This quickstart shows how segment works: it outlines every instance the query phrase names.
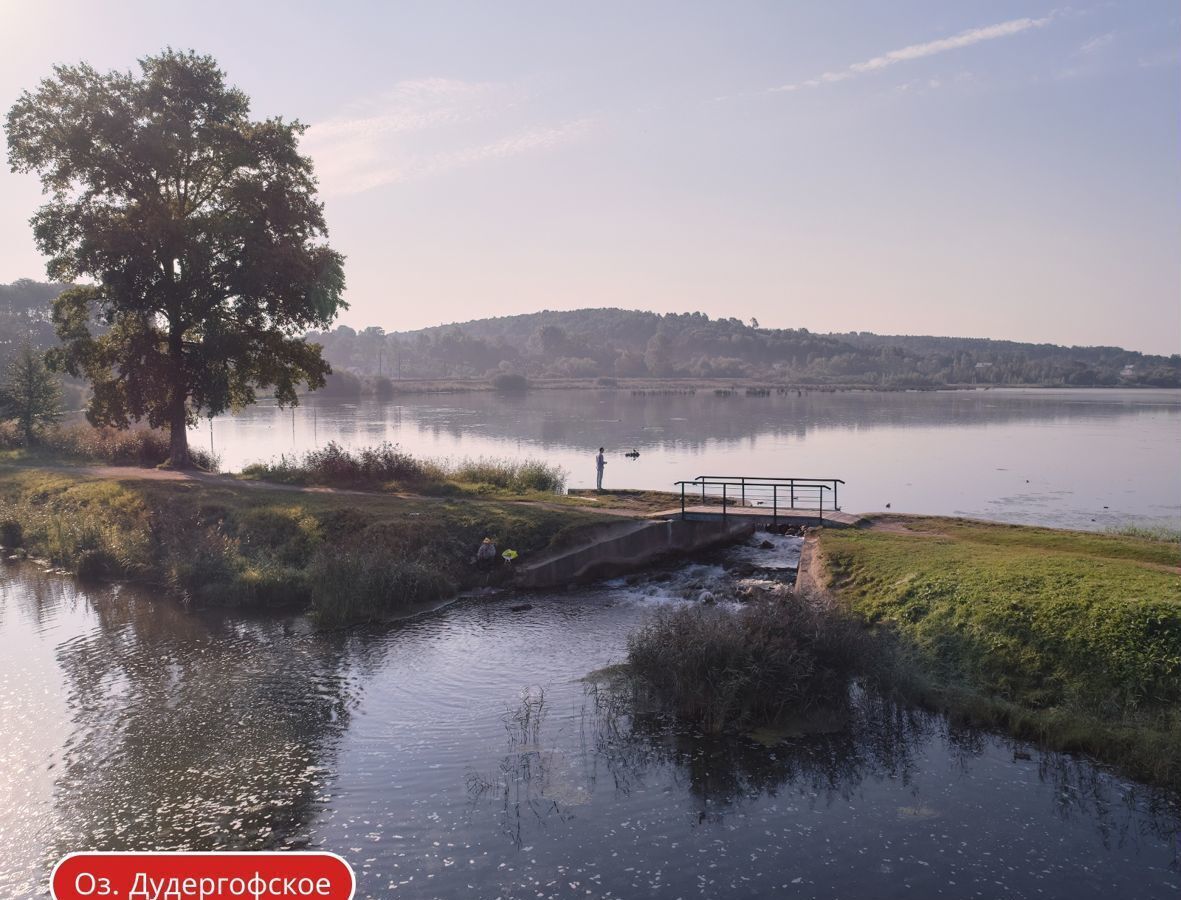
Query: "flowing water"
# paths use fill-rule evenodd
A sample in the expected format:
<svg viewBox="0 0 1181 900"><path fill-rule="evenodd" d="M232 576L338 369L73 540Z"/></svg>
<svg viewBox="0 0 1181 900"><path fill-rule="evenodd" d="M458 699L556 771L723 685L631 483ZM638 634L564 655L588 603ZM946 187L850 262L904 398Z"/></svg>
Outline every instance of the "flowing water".
<svg viewBox="0 0 1181 900"><path fill-rule="evenodd" d="M1181 893L1181 818L1173 802L1070 756L1050 754L858 693L848 717L770 748L747 738L709 739L660 720L629 717L627 707L583 677L624 657L627 636L655 610L711 592L723 602L747 586L775 584L799 547L788 538L767 552L745 547L675 570L548 596L509 596L464 600L406 622L321 632L300 616L255 616L189 608L129 587L82 588L67 578L9 562L0 574L0 898L39 896L51 863L67 850L315 847L342 853L358 871L360 897L1106 897L1167 898ZM724 568L734 562L769 566L743 582Z"/></svg>
<svg viewBox="0 0 1181 900"><path fill-rule="evenodd" d="M935 392L792 392L764 397L716 396L711 390L679 395L634 395L628 390L539 390L520 395L481 393L406 396L395 401L346 403L313 396L302 407L284 411L265 403L193 429L192 443L217 450L228 470L286 453L300 453L331 441L355 448L391 441L419 456L542 458L566 467L573 488L594 486L594 455L600 444L608 448L605 487L672 490L674 482L702 475L756 475L842 478L841 506L851 512L892 511L981 517L1001 521L1099 530L1133 522L1181 527L1181 390L999 390Z"/></svg>

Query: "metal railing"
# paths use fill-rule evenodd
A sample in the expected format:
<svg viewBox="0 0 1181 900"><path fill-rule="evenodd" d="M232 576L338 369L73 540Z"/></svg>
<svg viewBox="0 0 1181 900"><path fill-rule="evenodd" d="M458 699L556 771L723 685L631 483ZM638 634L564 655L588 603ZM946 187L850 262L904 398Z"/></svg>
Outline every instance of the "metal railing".
<svg viewBox="0 0 1181 900"><path fill-rule="evenodd" d="M685 519L688 500L691 494L695 501L699 491L702 505L710 505L711 499L720 500L722 518L727 517L730 507L770 507L773 521L777 521L780 510L815 510L822 522L826 498L830 494L829 510L839 511L838 486L845 484L844 480L829 478L726 476L697 476L694 480L674 482L681 490L681 516Z"/></svg>

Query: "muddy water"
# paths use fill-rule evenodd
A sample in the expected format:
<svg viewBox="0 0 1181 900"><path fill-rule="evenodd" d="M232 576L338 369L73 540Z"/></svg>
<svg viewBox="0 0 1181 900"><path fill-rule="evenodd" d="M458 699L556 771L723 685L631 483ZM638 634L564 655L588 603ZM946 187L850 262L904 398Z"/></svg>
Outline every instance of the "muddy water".
<svg viewBox="0 0 1181 900"><path fill-rule="evenodd" d="M946 720L860 696L850 717L769 748L746 738L710 740L658 719L633 720L608 694L589 688L582 676L624 657L627 635L662 605L685 603L707 589L723 602L739 588L717 559L646 578L528 599L533 608L512 613L519 596L463 601L416 620L381 627L317 632L301 617L254 617L188 609L130 588L81 589L70 580L11 563L0 576L0 897L37 896L54 858L76 849L321 847L342 853L358 871L360 897L1176 897L1180 889L1177 811L1167 801L1085 762L950 725ZM792 542L781 542L761 559L789 563ZM772 571L751 576L765 587L781 576Z"/></svg>

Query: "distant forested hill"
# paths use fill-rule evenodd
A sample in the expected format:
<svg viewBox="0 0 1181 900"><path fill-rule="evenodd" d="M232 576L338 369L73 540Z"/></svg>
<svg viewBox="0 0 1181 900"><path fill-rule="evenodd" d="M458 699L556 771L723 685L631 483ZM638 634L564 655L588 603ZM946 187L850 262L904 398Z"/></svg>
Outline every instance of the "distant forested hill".
<svg viewBox="0 0 1181 900"><path fill-rule="evenodd" d="M804 329L768 329L733 318L712 319L702 313L666 314L616 309L582 309L483 319L465 323L389 334L376 327L358 332L345 326L315 337L337 369L392 378L468 378L510 373L531 377L632 378L745 378L797 384L859 385L888 388L931 387L956 384L1079 386L1127 385L1181 387L1181 356L1161 357L1113 347L1066 347L971 338L877 335L868 333L816 334Z"/></svg>
<svg viewBox="0 0 1181 900"><path fill-rule="evenodd" d="M28 279L21 279L11 284L0 284L0 359L7 359L13 347L27 339L40 350L57 344L57 338L52 324L51 313L52 301L68 286L63 284L51 284L38 282Z"/></svg>
<svg viewBox="0 0 1181 900"><path fill-rule="evenodd" d="M749 379L803 385L854 385L892 389L951 385L1138 386L1181 387L1181 355L1154 356L1115 347L1070 347L968 338L873 334L866 332L816 334L804 329L769 329L733 318L712 319L701 313L669 314L607 308L539 312L394 333L374 327L358 331L347 326L311 334L339 374L337 384L349 374L389 378L488 379L502 375L573 378ZM0 287L0 358L26 335L40 348L56 343L50 316L52 300L65 286L23 280Z"/></svg>

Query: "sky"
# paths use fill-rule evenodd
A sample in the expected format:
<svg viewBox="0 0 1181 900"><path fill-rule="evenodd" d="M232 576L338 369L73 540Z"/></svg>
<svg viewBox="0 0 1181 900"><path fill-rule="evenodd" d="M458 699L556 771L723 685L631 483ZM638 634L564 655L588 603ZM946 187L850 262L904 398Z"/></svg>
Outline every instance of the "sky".
<svg viewBox="0 0 1181 900"><path fill-rule="evenodd" d="M758 319L764 327L972 336L1181 353L1181 7L1173 0L1115 3L989 2L613 2L333 3L287 2L117 3L0 0L0 110L63 62L124 70L166 46L209 53L251 99L254 116L295 118L309 126L301 146L315 161L333 247L346 254L347 325L397 330L540 310L610 306ZM0 168L0 282L45 275L27 223L41 201L36 177L12 173Z"/></svg>

